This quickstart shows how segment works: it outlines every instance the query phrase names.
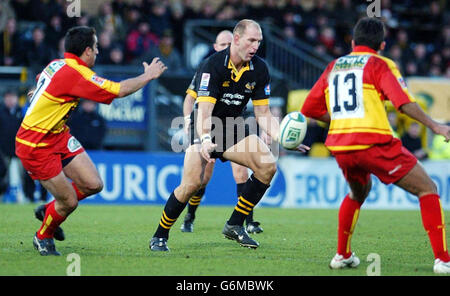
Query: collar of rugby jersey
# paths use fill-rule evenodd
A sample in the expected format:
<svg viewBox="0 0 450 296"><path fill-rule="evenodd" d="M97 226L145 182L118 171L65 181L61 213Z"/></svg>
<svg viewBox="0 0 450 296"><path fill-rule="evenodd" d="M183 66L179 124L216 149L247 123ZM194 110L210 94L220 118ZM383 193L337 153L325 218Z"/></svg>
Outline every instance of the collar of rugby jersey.
<svg viewBox="0 0 450 296"><path fill-rule="evenodd" d="M67 52L64 53L64 58L69 59L74 59L78 62L77 63L86 67L88 67L88 65L80 58L74 54Z"/></svg>
<svg viewBox="0 0 450 296"><path fill-rule="evenodd" d="M239 80L244 72L249 70L253 70L254 69L252 61L246 62L245 65L244 64L238 72L235 66L232 62L230 56L230 46L227 47L226 52L225 61L224 65L229 69L231 69L232 73L233 75L234 73L234 79L232 76L232 80L236 81L235 82L239 81Z"/></svg>
<svg viewBox="0 0 450 296"><path fill-rule="evenodd" d="M370 53L377 54L377 51L367 46L362 45L358 45L354 47L352 52L366 52Z"/></svg>

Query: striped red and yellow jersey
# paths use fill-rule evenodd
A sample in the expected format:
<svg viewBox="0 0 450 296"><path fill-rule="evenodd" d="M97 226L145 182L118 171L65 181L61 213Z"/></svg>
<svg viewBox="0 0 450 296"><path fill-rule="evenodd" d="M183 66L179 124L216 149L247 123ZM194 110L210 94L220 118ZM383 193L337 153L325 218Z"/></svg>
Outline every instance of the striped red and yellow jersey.
<svg viewBox="0 0 450 296"><path fill-rule="evenodd" d="M113 99L117 97L120 90L120 83L115 82L99 77L89 68L85 62L75 55L70 53L64 53L64 59L54 60L46 66L39 76L36 88L30 101L30 105L16 135L16 154L20 157L24 157L36 147L45 147L55 143L58 139L58 135L64 132L68 132L69 128L66 124L72 110L76 108L81 98L107 104L111 103Z"/></svg>
<svg viewBox="0 0 450 296"><path fill-rule="evenodd" d="M317 119L329 112L331 120L328 134L325 144L329 150L335 153L341 151L362 150L370 147L375 144L387 143L391 141L393 133L388 120L384 100L390 100L398 110L402 105L415 101L413 97L409 94L405 83L395 63L391 60L377 54L375 50L365 46L355 46L354 50L348 55L340 57L329 64L309 93L300 111L306 116Z"/></svg>

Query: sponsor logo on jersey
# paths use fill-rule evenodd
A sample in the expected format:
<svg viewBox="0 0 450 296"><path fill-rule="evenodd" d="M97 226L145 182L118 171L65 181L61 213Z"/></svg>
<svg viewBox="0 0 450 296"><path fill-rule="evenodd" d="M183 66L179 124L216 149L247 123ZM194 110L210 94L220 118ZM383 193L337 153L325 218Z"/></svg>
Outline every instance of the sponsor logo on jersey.
<svg viewBox="0 0 450 296"><path fill-rule="evenodd" d="M399 76L398 81L402 88L407 88L407 86L405 81L401 76L400 78Z"/></svg>
<svg viewBox="0 0 450 296"><path fill-rule="evenodd" d="M338 58L334 66L334 70L339 70L358 69L363 69L370 57L370 55L357 55L353 56L351 55L347 55L349 56L345 56Z"/></svg>
<svg viewBox="0 0 450 296"><path fill-rule="evenodd" d="M207 90L208 88L210 78L210 74L208 73L202 73L200 84L199 90Z"/></svg>
<svg viewBox="0 0 450 296"><path fill-rule="evenodd" d="M102 86L106 80L106 79L100 77L96 75L93 75L91 79L91 81L99 85L100 86Z"/></svg>

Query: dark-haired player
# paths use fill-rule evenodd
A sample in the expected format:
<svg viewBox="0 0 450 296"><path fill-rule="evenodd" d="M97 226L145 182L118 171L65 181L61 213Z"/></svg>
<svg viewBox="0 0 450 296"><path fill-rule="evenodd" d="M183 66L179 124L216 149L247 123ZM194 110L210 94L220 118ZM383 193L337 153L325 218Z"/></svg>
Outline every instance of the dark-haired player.
<svg viewBox="0 0 450 296"><path fill-rule="evenodd" d="M90 69L94 66L98 52L96 31L92 28L83 26L70 29L65 36L65 50L64 59L55 60L49 63L40 74L26 114L16 136L16 153L31 178L38 181L54 196L55 200L35 210L36 217L44 221L32 240L34 246L41 255L61 255L55 250L54 239L55 230L59 228L57 239L65 239L59 226L77 206L79 201L90 195L100 192L103 187L103 183L93 163L79 142L72 136L66 123L70 114L79 103L79 98L82 98L108 104L115 98L127 96L143 87L150 81L157 78L165 71L166 67L158 58L154 59L150 65L144 62L144 73L136 77L119 82L114 82L98 76Z"/></svg>
<svg viewBox="0 0 450 296"><path fill-rule="evenodd" d="M344 199L340 207L338 221L338 236L337 253L330 262L330 268L358 267L360 261L351 250L350 243L358 218L360 209L371 188L371 174L375 175L385 184L394 184L418 197L423 225L429 237L435 258L433 271L437 273L450 273L450 259L447 248L444 217L436 186L415 157L403 147L400 141L394 137L390 127L384 105L384 100L390 100L399 111L420 122L437 134L443 135L448 142L450 138L450 127L436 122L424 113L408 92L406 85L394 61L376 54L378 50L383 50L385 46L384 38L385 34L383 22L375 18L362 18L355 26L352 44L353 50L350 54L332 61L311 90L301 110L306 116L330 123L329 131L325 144L335 157L350 187L350 192Z"/></svg>

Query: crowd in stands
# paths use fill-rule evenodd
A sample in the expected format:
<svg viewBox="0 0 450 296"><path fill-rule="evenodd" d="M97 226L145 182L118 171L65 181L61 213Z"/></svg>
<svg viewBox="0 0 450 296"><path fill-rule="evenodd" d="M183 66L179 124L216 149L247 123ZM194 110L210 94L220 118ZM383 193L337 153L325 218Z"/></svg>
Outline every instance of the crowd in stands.
<svg viewBox="0 0 450 296"><path fill-rule="evenodd" d="M249 18L274 24L284 32L286 40L293 38L299 38L314 47L316 51L326 53L334 57L342 55L350 51L352 28L359 17L367 14L367 7L371 2L356 0L287 0L283 1L271 0L224 0L217 5L207 0L203 1L198 9L192 0L138 0L134 1L116 0L106 1L98 7L98 11L83 11L80 17L68 17L66 11L71 2L63 0L2 0L0 4L0 31L2 35L0 39L1 65L23 65L38 69L47 63L50 59L60 57L63 52L63 44L61 40L69 27L77 25L90 25L96 28L99 39L99 64L123 65L140 63L141 59L160 54L171 70L183 70L183 26L188 19L233 20ZM443 76L450 77L450 25L447 1L393 0L381 0L381 16L386 19L387 35L387 45L384 54L395 60L405 76Z"/></svg>

